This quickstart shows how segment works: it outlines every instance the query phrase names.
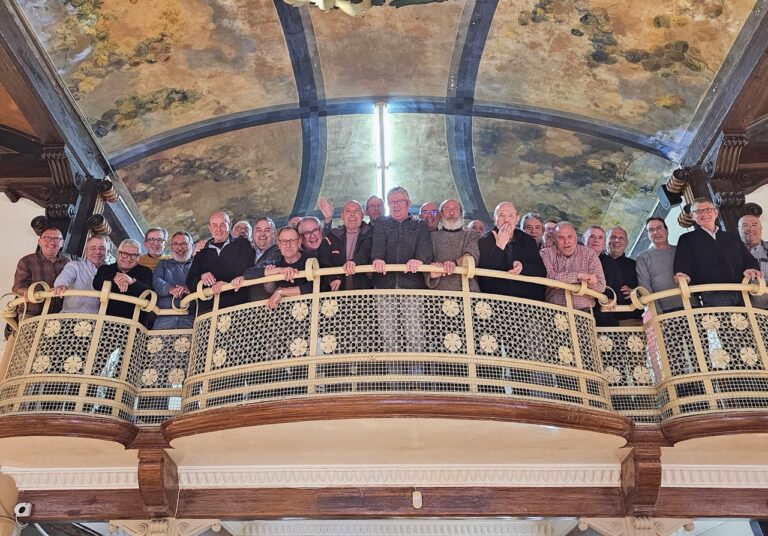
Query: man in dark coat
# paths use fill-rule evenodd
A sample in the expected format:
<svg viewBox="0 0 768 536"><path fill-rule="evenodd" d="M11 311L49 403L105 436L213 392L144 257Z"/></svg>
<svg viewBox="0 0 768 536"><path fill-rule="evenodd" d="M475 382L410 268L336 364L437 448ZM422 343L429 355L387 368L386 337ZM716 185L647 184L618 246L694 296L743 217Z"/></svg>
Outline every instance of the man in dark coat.
<svg viewBox="0 0 768 536"><path fill-rule="evenodd" d="M675 279L685 278L690 285L697 285L717 283L740 283L743 277L754 279L764 277L759 269L759 263L748 251L737 235L720 230L717 226L718 211L710 201L705 198L697 198L692 203L691 212L697 227L694 231L684 234L679 238L674 260ZM743 301L738 292L719 291L700 293L693 302L705 307L742 305Z"/></svg>
<svg viewBox="0 0 768 536"><path fill-rule="evenodd" d="M215 294L220 294L220 307L222 308L245 303L248 299L247 293L241 292L230 292L220 293L223 285L242 275L246 269L252 266L254 262L254 253L250 241L245 238L235 238L230 235L230 218L225 212L214 212L209 219L209 228L212 237L194 257L187 278L187 286L191 292L196 292L198 283L202 281L204 286L210 287ZM206 312L212 309L212 301L199 301L198 312Z"/></svg>
<svg viewBox="0 0 768 536"><path fill-rule="evenodd" d="M605 252L606 237L603 228L596 225L592 225L583 233L583 242L589 249L593 250L598 257L604 274L606 286L612 290L606 290L605 295L611 299L615 298L617 302L623 285L623 279L621 269L617 261ZM593 309L597 327L615 327L619 326L619 321L614 312L603 311L599 305Z"/></svg>
<svg viewBox="0 0 768 536"><path fill-rule="evenodd" d="M130 239L125 239L118 246L116 264L102 265L98 268L93 281L93 289L101 290L105 281L112 281L111 292L124 294L138 298L144 291L152 289L152 271L148 268L138 264L140 253L140 245L137 241ZM111 300L106 311L106 315L128 318L132 318L135 310L135 305L117 300ZM139 317L139 321L146 326L147 314L143 311Z"/></svg>
<svg viewBox="0 0 768 536"><path fill-rule="evenodd" d="M502 202L494 210L495 227L479 239L480 260L477 267L508 272L515 275L519 274L545 278L547 273L535 239L516 227L519 217L516 207L512 202ZM478 277L480 287L483 292L544 301L544 286L535 284L489 277Z"/></svg>
<svg viewBox="0 0 768 536"><path fill-rule="evenodd" d="M371 263L371 246L373 234L372 226L363 221L364 212L362 206L359 202L352 200L344 204L342 211L342 217L343 225L332 229L326 232L318 251L318 260L321 267L344 267L345 276L328 276L323 278L323 290L352 290L373 288L369 274L355 274L356 265L366 265Z"/></svg>

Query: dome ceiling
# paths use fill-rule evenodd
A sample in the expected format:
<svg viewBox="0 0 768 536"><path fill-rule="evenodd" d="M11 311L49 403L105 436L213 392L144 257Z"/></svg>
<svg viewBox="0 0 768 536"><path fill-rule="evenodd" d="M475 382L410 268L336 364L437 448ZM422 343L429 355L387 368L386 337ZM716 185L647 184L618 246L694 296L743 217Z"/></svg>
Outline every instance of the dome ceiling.
<svg viewBox="0 0 768 536"><path fill-rule="evenodd" d="M339 207L348 197L362 200L377 190L374 103L387 102L390 168L386 185L402 184L410 190L415 204L459 195L470 216L485 218L499 200L513 199L521 209L584 223L623 224L636 235L656 201L654 188L668 177L706 116L716 78L739 58L758 10L754 0L677 0L673 2L635 2L627 0L450 0L434 4L371 8L362 18L311 7L292 8L280 0L18 0L21 7L122 180L127 184L147 223L204 234L209 211L225 207L236 220L268 213L282 221L292 214L313 211L319 194L330 198Z"/></svg>

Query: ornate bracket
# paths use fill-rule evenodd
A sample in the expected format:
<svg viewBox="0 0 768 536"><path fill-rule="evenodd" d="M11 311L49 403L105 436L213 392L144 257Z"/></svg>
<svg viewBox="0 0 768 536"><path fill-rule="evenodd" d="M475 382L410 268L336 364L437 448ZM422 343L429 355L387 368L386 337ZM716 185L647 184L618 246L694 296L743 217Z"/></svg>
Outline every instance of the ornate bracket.
<svg viewBox="0 0 768 536"><path fill-rule="evenodd" d="M138 470L139 492L145 504L145 510L154 514L171 515L176 510L178 499L178 476L176 464L164 450L160 448L139 449L138 455L139 461Z"/></svg>
<svg viewBox="0 0 768 536"><path fill-rule="evenodd" d="M605 536L668 536L682 527L689 532L694 528L693 519L635 517L626 517L624 518L580 518L578 524L580 531L586 531L589 527Z"/></svg>
<svg viewBox="0 0 768 536"><path fill-rule="evenodd" d="M222 529L219 519L186 519L164 518L157 518L149 520L114 520L109 522L109 532L114 533L120 530L126 533L130 536L196 536L210 529L214 532L218 532Z"/></svg>

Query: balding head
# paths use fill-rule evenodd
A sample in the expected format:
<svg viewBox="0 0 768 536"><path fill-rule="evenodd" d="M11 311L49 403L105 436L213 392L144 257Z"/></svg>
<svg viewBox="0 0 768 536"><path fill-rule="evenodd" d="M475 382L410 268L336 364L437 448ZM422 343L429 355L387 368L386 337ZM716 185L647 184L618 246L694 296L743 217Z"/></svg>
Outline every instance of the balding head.
<svg viewBox="0 0 768 536"><path fill-rule="evenodd" d="M500 229L505 225L511 226L513 229L517 224L519 217L516 207L512 202L501 202L496 207L494 211L494 219L496 227Z"/></svg>
<svg viewBox="0 0 768 536"><path fill-rule="evenodd" d="M209 230L214 241L214 242L218 243L226 241L229 237L230 225L230 217L224 212L218 211L211 214L209 218Z"/></svg>
<svg viewBox="0 0 768 536"><path fill-rule="evenodd" d="M752 215L743 215L738 222L738 230L741 238L747 247L753 247L759 245L762 239L762 226L759 217Z"/></svg>
<svg viewBox="0 0 768 536"><path fill-rule="evenodd" d="M577 240L575 227L570 222L559 222L555 228L554 234L556 239L556 246L559 252L567 257L569 257L575 252L578 245Z"/></svg>

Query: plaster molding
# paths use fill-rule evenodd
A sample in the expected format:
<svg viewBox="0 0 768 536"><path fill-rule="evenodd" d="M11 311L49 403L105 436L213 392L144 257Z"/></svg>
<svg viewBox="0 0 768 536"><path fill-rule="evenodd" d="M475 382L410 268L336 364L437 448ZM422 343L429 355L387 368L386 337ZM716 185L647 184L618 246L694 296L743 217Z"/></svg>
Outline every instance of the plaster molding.
<svg viewBox="0 0 768 536"><path fill-rule="evenodd" d="M620 464L562 465L473 465L469 466L449 465L344 465L322 466L301 465L279 466L178 466L179 484L182 489L207 488L222 488L299 487L304 488L405 486L480 487L618 487L620 483Z"/></svg>
<svg viewBox="0 0 768 536"><path fill-rule="evenodd" d="M257 521L245 523L223 523L224 528L234 536L303 536L309 534L320 536L463 536L479 535L486 536L565 536L577 525L576 519L530 520L435 520L380 520L320 521L307 520L295 521Z"/></svg>
<svg viewBox="0 0 768 536"><path fill-rule="evenodd" d="M689 519L671 518L627 517L623 518L579 518L578 527L582 532L590 528L605 536L669 536L681 528L688 532L694 531L693 520Z"/></svg>
<svg viewBox="0 0 768 536"><path fill-rule="evenodd" d="M662 487L709 488L768 488L768 468L764 466L742 465L662 465Z"/></svg>
<svg viewBox="0 0 768 536"><path fill-rule="evenodd" d="M108 527L109 533L115 533L119 536L127 535L132 536L196 536L210 529L214 532L219 532L221 528L220 520L214 519L186 519L164 518L156 518L149 520L116 520L110 521Z"/></svg>
<svg viewBox="0 0 768 536"><path fill-rule="evenodd" d="M18 468L2 466L0 472L14 478L19 491L32 490L85 489L135 489L139 488L137 467L83 468Z"/></svg>

